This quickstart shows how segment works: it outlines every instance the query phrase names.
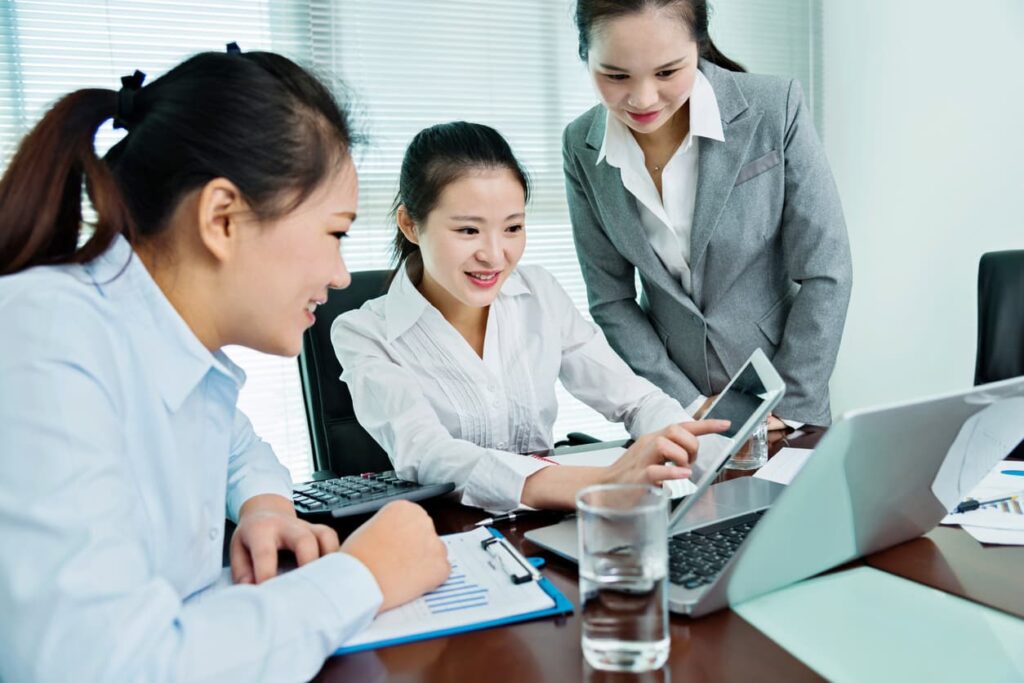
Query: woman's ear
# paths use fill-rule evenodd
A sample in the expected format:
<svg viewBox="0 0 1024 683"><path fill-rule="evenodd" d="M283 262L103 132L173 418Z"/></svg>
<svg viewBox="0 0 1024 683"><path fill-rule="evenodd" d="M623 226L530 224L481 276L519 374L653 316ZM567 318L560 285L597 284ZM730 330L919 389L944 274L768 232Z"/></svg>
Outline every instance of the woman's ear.
<svg viewBox="0 0 1024 683"><path fill-rule="evenodd" d="M249 212L249 208L236 185L225 178L214 178L204 185L199 194L196 207L200 242L215 259L222 262L230 259L240 240L240 231L241 216Z"/></svg>
<svg viewBox="0 0 1024 683"><path fill-rule="evenodd" d="M413 244L418 244L418 238L415 223L403 204L399 206L396 213L396 219L400 230L407 240Z"/></svg>

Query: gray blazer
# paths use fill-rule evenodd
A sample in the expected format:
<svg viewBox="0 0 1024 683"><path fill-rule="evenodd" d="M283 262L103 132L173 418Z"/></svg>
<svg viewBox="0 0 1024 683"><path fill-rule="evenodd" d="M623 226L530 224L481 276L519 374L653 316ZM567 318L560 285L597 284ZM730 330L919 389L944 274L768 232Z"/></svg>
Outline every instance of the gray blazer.
<svg viewBox="0 0 1024 683"><path fill-rule="evenodd" d="M787 383L786 396L775 411L784 418L820 425L831 424L828 381L833 370L848 307L852 277L851 259L839 195L796 80L727 71L702 60L699 66L712 85L720 106L725 142L701 139L690 255L692 294L688 295L655 254L643 231L635 198L623 187L619 170L606 162L596 163L605 132L606 109L599 104L568 125L563 136L564 171L574 236L592 314L613 346L632 368L686 405L698 397L719 392L757 346L763 348ZM643 288L639 303L634 282L637 271Z"/></svg>

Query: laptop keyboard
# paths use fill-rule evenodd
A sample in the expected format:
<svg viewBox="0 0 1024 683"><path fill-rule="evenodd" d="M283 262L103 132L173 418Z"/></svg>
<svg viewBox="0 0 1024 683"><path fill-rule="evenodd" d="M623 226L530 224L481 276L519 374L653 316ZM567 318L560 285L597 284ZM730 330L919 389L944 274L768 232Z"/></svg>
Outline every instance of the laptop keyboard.
<svg viewBox="0 0 1024 683"><path fill-rule="evenodd" d="M766 510L762 510L674 536L669 538L669 579L672 583L690 589L712 583Z"/></svg>

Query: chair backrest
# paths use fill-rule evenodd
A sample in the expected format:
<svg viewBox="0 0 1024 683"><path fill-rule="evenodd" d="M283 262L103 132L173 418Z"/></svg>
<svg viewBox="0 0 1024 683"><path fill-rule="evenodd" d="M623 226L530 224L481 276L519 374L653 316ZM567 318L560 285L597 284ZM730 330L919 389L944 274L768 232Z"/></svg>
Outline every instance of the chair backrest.
<svg viewBox="0 0 1024 683"><path fill-rule="evenodd" d="M1024 375L1024 250L988 252L980 259L978 285L978 343L976 361L975 381L976 385Z"/></svg>
<svg viewBox="0 0 1024 683"><path fill-rule="evenodd" d="M316 470L329 470L339 475L386 471L392 469L388 456L356 420L350 392L340 378L342 369L333 348L330 336L331 325L336 318L346 312L360 307L364 302L384 294L390 270L353 272L349 288L330 291L328 301L317 308L316 323L304 333L303 350L299 357L300 375Z"/></svg>
<svg viewBox="0 0 1024 683"><path fill-rule="evenodd" d="M978 291L978 345L976 359L975 385L1007 379L1024 375L1024 250L987 252L982 256L979 266ZM1024 459L1024 440L1008 456L1012 458Z"/></svg>

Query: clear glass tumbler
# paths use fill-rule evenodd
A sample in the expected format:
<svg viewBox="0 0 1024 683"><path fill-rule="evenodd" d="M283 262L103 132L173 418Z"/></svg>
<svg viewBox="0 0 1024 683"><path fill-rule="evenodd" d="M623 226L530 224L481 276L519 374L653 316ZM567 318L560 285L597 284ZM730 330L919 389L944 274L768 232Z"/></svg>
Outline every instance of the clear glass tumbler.
<svg viewBox="0 0 1024 683"><path fill-rule="evenodd" d="M768 461L768 419L767 417L757 426L748 442L727 462L727 468L735 470L749 470L761 468Z"/></svg>
<svg viewBox="0 0 1024 683"><path fill-rule="evenodd" d="M668 497L663 489L645 485L611 484L585 488L577 494L579 553L579 584L582 609L582 647L587 663L599 670L640 672L660 669L667 659L669 650L667 587L667 545Z"/></svg>

